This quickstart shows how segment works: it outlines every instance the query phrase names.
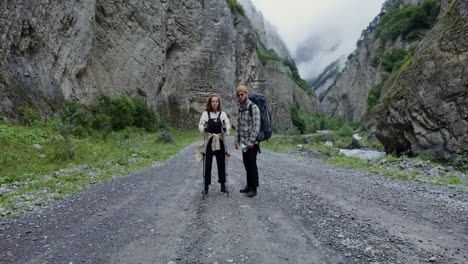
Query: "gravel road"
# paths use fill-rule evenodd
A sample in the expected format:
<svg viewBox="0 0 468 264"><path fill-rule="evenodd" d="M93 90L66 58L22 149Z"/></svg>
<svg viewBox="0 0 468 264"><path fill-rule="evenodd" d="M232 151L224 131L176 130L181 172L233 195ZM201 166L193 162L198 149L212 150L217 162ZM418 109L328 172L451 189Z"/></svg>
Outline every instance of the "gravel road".
<svg viewBox="0 0 468 264"><path fill-rule="evenodd" d="M205 200L201 200L202 180L202 164L193 158L193 151L198 143L185 148L179 155L152 167L137 172L132 175L96 184L89 190L69 197L16 219L0 219L0 263L249 263L468 263L468 194L441 186L429 186L414 182L388 179L362 171L339 168L326 164L322 160L295 155L274 153L264 150L258 157L260 184L257 197L249 198L238 191L246 184L240 151L234 151L228 165L230 197L220 192L215 166L209 195Z"/></svg>

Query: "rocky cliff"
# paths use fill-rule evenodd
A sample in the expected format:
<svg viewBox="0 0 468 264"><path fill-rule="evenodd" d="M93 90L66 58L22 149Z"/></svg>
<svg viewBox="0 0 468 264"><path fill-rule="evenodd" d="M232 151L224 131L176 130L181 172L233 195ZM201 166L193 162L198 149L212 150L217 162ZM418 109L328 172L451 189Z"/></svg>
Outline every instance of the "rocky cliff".
<svg viewBox="0 0 468 264"><path fill-rule="evenodd" d="M263 15L254 5L251 0L239 0L239 3L241 3L254 28L255 28L259 35L260 39L266 48L275 50L278 55L285 58L291 58L290 53L286 45L283 40L279 35L276 28L267 20L263 16Z"/></svg>
<svg viewBox="0 0 468 264"><path fill-rule="evenodd" d="M376 111L377 130L376 135L385 146L387 152L396 152L411 151L414 155L426 150L432 151L436 159L444 159L456 154L466 155L468 148L468 8L468 2L460 0L447 1L447 7L439 22L420 44L413 58L404 65L389 88Z"/></svg>
<svg viewBox="0 0 468 264"><path fill-rule="evenodd" d="M304 109L312 109L314 98L302 94L302 90L292 81L282 88L274 86L285 78L284 71L279 75L268 73L258 59L256 51L258 38L248 19L237 11L230 8L225 1L206 0L198 1L193 0L117 1L90 0L76 1L68 0L56 2L46 0L32 1L6 1L2 4L0 58L0 110L6 116L15 117L18 106L25 105L39 109L45 115L52 114L56 106L64 100L75 100L85 104L91 102L97 94L140 96L154 107L161 119L165 119L180 127L194 127L210 93L221 94L227 112L232 116L236 106L233 90L239 82L251 86L253 91L269 93L274 112L273 116L275 128L284 132L292 128L288 107L289 102L300 103Z"/></svg>
<svg viewBox="0 0 468 264"><path fill-rule="evenodd" d="M384 144L387 151L396 153L409 152L417 154L424 150L434 151L440 156L466 152L468 148L467 140L467 69L467 1L450 0L436 1L429 0L419 1L396 0L386 2L380 14L363 33L357 44L357 50L350 55L344 69L331 87L321 97L321 107L326 113L343 117L351 121L363 121L377 125L377 134L380 141ZM407 28L399 33L390 27L383 29L382 24L391 20L403 22L395 26L401 26L409 13L413 14L411 28ZM435 26L429 30L430 18L426 13L436 15ZM388 11L399 15L392 18L384 17ZM406 10L398 14L397 8Z"/></svg>
<svg viewBox="0 0 468 264"><path fill-rule="evenodd" d="M347 59L346 56L342 56L328 65L315 79L308 81L309 84L312 88L317 96L317 97L321 98L328 88L334 84L334 81L338 75L342 70Z"/></svg>
<svg viewBox="0 0 468 264"><path fill-rule="evenodd" d="M397 47L409 46L409 43L405 42L400 38L386 43L382 43L382 39L376 38L376 28L381 18L389 7L397 0L390 0L384 3L381 14L378 15L363 32L357 43L357 47L355 51L349 55L344 68L329 88L321 94L321 100L320 104L321 108L327 115L340 116L350 121L356 122L361 121L366 112L367 106L367 96L372 87L373 87L381 82L385 73L371 63L372 58L380 57L383 54ZM414 2L413 0L404 0L400 5L410 4Z"/></svg>

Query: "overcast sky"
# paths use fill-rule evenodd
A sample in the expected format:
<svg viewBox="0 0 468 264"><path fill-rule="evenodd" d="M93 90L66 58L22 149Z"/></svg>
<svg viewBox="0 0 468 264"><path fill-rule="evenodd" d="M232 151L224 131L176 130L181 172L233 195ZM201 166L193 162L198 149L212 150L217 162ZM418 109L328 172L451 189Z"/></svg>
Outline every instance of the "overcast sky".
<svg viewBox="0 0 468 264"><path fill-rule="evenodd" d="M295 57L301 76L305 79L309 79L318 75L330 63L337 59L341 55L347 55L356 49L356 43L362 32L379 12L384 1L385 0L288 0L251 0L267 20L277 27L279 33L286 43L291 53Z"/></svg>

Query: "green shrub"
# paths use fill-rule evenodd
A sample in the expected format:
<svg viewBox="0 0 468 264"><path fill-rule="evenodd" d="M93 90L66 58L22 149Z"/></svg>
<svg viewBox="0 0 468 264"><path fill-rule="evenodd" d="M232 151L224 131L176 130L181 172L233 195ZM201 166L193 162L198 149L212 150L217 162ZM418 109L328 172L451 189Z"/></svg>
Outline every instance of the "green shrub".
<svg viewBox="0 0 468 264"><path fill-rule="evenodd" d="M65 103L63 107L59 111L59 119L56 123L56 127L63 137L67 137L71 135L80 137L84 137L88 135L91 127L91 123L92 118L85 108L81 106L78 103L69 101Z"/></svg>
<svg viewBox="0 0 468 264"><path fill-rule="evenodd" d="M95 113L95 117L93 121L93 128L100 130L109 130L109 125L112 130L117 131L125 128L131 126L142 128L150 132L156 130L158 123L156 113L142 98L130 98L126 96L122 96L117 98L111 98L101 94L98 98L94 111Z"/></svg>
<svg viewBox="0 0 468 264"><path fill-rule="evenodd" d="M161 129L157 138L156 137L155 143L174 143L174 139L172 135L165 129Z"/></svg>
<svg viewBox="0 0 468 264"><path fill-rule="evenodd" d="M122 96L117 98L111 98L107 96L102 95L98 97L97 109L98 113L101 113L106 115L110 118L110 122L113 130L116 131L123 129L128 126L132 126L134 122L134 118L136 113L136 107L134 103L130 98L126 96Z"/></svg>
<svg viewBox="0 0 468 264"><path fill-rule="evenodd" d="M74 159L76 154L76 149L73 143L70 138L66 138L61 136L55 136L51 138L50 142L51 147L50 152L48 156L52 158L52 161L57 160L62 161L64 162L69 161Z"/></svg>
<svg viewBox="0 0 468 264"><path fill-rule="evenodd" d="M18 111L23 119L25 124L30 126L35 124L39 122L40 120L39 116L36 110L32 108L28 107L20 107L19 106Z"/></svg>
<svg viewBox="0 0 468 264"><path fill-rule="evenodd" d="M353 137L352 136L351 142L347 147L347 148L352 149L359 149L363 147L363 146L360 141Z"/></svg>
<svg viewBox="0 0 468 264"><path fill-rule="evenodd" d="M413 39L418 37L418 33L422 30L429 29L435 24L438 15L440 11L440 4L435 0L424 0L421 5L409 5L399 9L400 1L396 1L388 10L386 14L382 16L381 20L376 30L376 37L381 38L384 42L388 40L393 40L401 35L406 39L413 38Z"/></svg>
<svg viewBox="0 0 468 264"><path fill-rule="evenodd" d="M103 113L97 113L94 118L92 122L92 127L97 130L102 131L108 132L112 131L112 127L111 120L110 116L107 115Z"/></svg>
<svg viewBox="0 0 468 264"><path fill-rule="evenodd" d="M133 99L134 104L136 109L135 108L134 124L136 127L143 128L147 131L152 132L150 131L154 131L157 126L157 119L155 111L150 107L147 104L144 100L140 99Z"/></svg>
<svg viewBox="0 0 468 264"><path fill-rule="evenodd" d="M338 135L342 137L351 137L353 135L353 131L352 127L347 124L344 124L338 131Z"/></svg>
<svg viewBox="0 0 468 264"><path fill-rule="evenodd" d="M125 128L125 127L133 125L134 121L134 117L136 112L136 107L132 100L124 95L120 97L112 100L110 105L108 109L108 114L111 118L111 123L114 130L120 130Z"/></svg>
<svg viewBox="0 0 468 264"><path fill-rule="evenodd" d="M259 41L258 40L256 51L257 51L257 55L262 65L266 65L267 62L271 60L277 61L281 61L281 57L272 49L267 49L264 45L264 44Z"/></svg>
<svg viewBox="0 0 468 264"><path fill-rule="evenodd" d="M360 124L352 124L347 122L340 117L332 116L334 117L328 117L321 113L308 113L300 111L298 107L292 104L289 106L291 118L293 124L298 130L301 134L310 133L314 133L318 130L329 130L336 131L346 125L352 129L352 127L358 127ZM334 141L337 138L331 134L326 135L331 138L324 138L324 140Z"/></svg>
<svg viewBox="0 0 468 264"><path fill-rule="evenodd" d="M373 87L369 92L367 100L367 112L369 112L373 110L377 104L379 99L381 95L381 91L383 87L388 79L388 77L384 77L384 79L378 84Z"/></svg>
<svg viewBox="0 0 468 264"><path fill-rule="evenodd" d="M236 0L227 0L227 3L230 8L232 12L237 12L245 16L245 12L243 6Z"/></svg>
<svg viewBox="0 0 468 264"><path fill-rule="evenodd" d="M408 52L403 49L399 48L396 48L384 55L382 61L382 65L386 71L390 72L390 73L400 68L403 64L405 60L404 60L408 53Z"/></svg>
<svg viewBox="0 0 468 264"><path fill-rule="evenodd" d="M294 126L298 129L301 134L305 133L306 129L306 127L304 119L300 117L299 110L298 106L294 105L295 104L290 104L289 108L290 112L291 119Z"/></svg>

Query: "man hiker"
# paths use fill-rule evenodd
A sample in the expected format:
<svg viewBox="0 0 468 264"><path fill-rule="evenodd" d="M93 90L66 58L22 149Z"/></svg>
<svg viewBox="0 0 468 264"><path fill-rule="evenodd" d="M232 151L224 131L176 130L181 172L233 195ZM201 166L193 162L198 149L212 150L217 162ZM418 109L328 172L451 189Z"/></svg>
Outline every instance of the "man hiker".
<svg viewBox="0 0 468 264"><path fill-rule="evenodd" d="M239 105L237 124L238 124L237 131L237 135L234 146L236 150L240 147L242 148L243 161L246 172L246 178L247 184L244 188L240 190L240 193L247 193L248 197L255 197L257 194L257 188L259 185L259 179L256 159L259 151L259 146L256 139L261 127L261 117L259 108L248 99L248 90L246 86L240 85L236 89L236 95ZM249 109L251 106L251 112Z"/></svg>

